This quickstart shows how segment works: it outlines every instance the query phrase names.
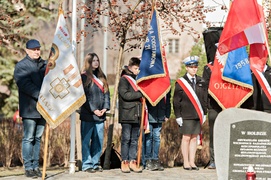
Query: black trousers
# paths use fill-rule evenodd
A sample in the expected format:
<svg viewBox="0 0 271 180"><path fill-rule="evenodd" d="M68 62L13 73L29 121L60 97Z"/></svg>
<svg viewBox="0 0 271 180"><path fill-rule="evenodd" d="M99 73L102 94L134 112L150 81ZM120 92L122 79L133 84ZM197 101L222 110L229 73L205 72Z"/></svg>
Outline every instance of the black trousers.
<svg viewBox="0 0 271 180"><path fill-rule="evenodd" d="M210 163L213 163L215 161L214 158L214 148L213 144L214 126L214 124L217 116L221 111L222 110L210 109L208 112L209 129L209 147L210 153L209 151L210 155Z"/></svg>

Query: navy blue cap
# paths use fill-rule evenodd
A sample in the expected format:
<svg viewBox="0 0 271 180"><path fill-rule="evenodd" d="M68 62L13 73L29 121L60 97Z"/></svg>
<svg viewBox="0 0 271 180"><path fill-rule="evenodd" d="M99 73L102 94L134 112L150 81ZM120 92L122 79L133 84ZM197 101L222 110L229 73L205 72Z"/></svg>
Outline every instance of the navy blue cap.
<svg viewBox="0 0 271 180"><path fill-rule="evenodd" d="M41 46L38 40L34 39L29 40L26 44L26 48L28 49L32 49L41 47Z"/></svg>

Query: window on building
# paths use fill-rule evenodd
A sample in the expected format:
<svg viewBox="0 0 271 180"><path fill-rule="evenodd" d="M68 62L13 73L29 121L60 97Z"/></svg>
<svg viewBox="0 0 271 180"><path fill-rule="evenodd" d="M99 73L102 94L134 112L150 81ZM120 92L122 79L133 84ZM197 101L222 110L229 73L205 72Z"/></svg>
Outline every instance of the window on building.
<svg viewBox="0 0 271 180"><path fill-rule="evenodd" d="M168 39L168 52L171 53L178 53L179 51L179 39Z"/></svg>

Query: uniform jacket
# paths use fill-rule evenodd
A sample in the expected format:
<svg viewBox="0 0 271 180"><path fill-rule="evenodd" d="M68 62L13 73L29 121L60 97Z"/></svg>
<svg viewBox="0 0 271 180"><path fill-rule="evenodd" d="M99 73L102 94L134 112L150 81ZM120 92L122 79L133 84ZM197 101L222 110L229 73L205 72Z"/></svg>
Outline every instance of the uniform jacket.
<svg viewBox="0 0 271 180"><path fill-rule="evenodd" d="M167 97L162 98L156 106L152 106L147 100L146 102L148 109L148 117L149 123L161 123L165 121L165 118L169 118L171 113L171 104L170 102L171 94L169 91L166 96Z"/></svg>
<svg viewBox="0 0 271 180"><path fill-rule="evenodd" d="M265 93L263 92L265 91L261 91L262 98L263 104L263 110L266 112L271 113L271 104L268 99ZM265 72L264 71L264 75L269 85L271 86L271 67L269 66L267 66L267 68Z"/></svg>
<svg viewBox="0 0 271 180"><path fill-rule="evenodd" d="M140 123L141 118L142 106L141 99L143 94L139 91L135 91L128 80L125 77L121 76L118 88L119 106L119 123ZM131 72L127 69L126 69L120 74L130 76L134 79L137 77Z"/></svg>
<svg viewBox="0 0 271 180"><path fill-rule="evenodd" d="M109 89L107 92L103 93L101 89L94 83L91 81L88 86L85 86L84 89L86 96L86 101L82 106L80 112L80 120L85 121L105 121L106 119L106 113L103 114L103 116L96 116L94 113L95 110L100 110L105 109L109 110L110 108L110 94ZM87 78L88 77L84 74L81 75L83 83L83 84L86 82Z"/></svg>
<svg viewBox="0 0 271 180"><path fill-rule="evenodd" d="M271 104L268 99L266 95L262 89L257 79L254 74L253 72L252 74L253 89L253 93L241 106L241 108L251 109L259 111L263 111L271 113ZM263 74L265 77L269 85L271 85L271 67L267 65L267 68Z"/></svg>
<svg viewBox="0 0 271 180"><path fill-rule="evenodd" d="M25 58L24 58L16 64L14 72L14 78L18 87L19 93L19 113L22 118L41 118L41 114L37 111L36 106L38 99L39 94L45 74L46 67L47 61L46 61L41 58L37 60L35 60L31 59L27 54Z"/></svg>
<svg viewBox="0 0 271 180"><path fill-rule="evenodd" d="M177 118L181 117L186 120L193 119L199 119L199 117L195 108L183 89L182 88L177 81L175 84L175 87L173 101L173 105L174 111L176 118ZM200 102L203 109L205 116L207 112L207 93L206 82L200 77L196 75L196 85L195 92ZM192 86L192 82L189 79L186 74L182 77Z"/></svg>

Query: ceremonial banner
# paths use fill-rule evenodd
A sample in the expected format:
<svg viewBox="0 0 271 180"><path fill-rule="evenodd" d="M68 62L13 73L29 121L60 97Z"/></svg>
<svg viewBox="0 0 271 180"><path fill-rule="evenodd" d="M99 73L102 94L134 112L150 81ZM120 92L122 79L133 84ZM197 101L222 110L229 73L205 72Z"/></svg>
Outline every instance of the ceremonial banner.
<svg viewBox="0 0 271 180"><path fill-rule="evenodd" d="M243 46L250 45L250 59L249 57L250 69L252 70L260 85L268 97L269 100L271 100L271 96L270 89L269 85L264 82L266 82L265 77L258 74L264 71L263 70L267 60L267 46L267 33L262 4L261 0L245 0L247 1L239 0L234 0L231 6L228 17L221 35L219 42L218 50L220 54L224 54L228 52Z"/></svg>
<svg viewBox="0 0 271 180"><path fill-rule="evenodd" d="M61 123L76 110L86 101L84 90L82 84L80 73L75 59L72 53L72 46L66 23L63 14L60 13L57 26L55 33L53 42L48 62L46 74L44 78L39 97L37 105L37 108L40 113L45 119L51 128L55 128Z"/></svg>
<svg viewBox="0 0 271 180"><path fill-rule="evenodd" d="M237 59L239 55L236 51L236 50L230 52L223 55L220 55L218 50L216 53L215 59L210 80L208 92L217 102L221 107L223 109L225 109L233 107L240 107L241 104L252 95L253 91L253 89L249 84L248 82L247 87L242 86L226 81L222 79L222 73L226 62L229 56L232 58L236 57ZM239 62L246 61L245 59L240 59L239 57ZM252 74L246 74L248 76ZM232 53L236 53L237 54L232 54Z"/></svg>
<svg viewBox="0 0 271 180"><path fill-rule="evenodd" d="M260 4L258 4L257 0L234 0L231 5L231 7L223 30L219 42L218 49L221 55L238 48L249 44L260 43L266 43L266 31L264 18L262 8Z"/></svg>
<svg viewBox="0 0 271 180"><path fill-rule="evenodd" d="M241 47L229 53L223 70L222 79L229 82L245 87L247 87L251 89L253 88L253 85L251 73L250 66L248 58L248 55L245 47Z"/></svg>
<svg viewBox="0 0 271 180"><path fill-rule="evenodd" d="M143 94L154 107L170 90L170 79L168 71L164 48L161 45L160 39L159 24L156 11L154 9L150 25L150 29L149 29L145 44L143 48L142 56L140 66L140 71L137 77L137 81L138 87Z"/></svg>

